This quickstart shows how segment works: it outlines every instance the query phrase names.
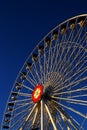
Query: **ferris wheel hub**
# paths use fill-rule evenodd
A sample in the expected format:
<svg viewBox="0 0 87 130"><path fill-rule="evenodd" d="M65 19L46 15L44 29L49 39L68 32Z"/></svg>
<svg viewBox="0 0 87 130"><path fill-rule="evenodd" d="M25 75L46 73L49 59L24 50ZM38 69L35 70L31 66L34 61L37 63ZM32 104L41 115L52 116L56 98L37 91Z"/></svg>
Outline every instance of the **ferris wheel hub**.
<svg viewBox="0 0 87 130"><path fill-rule="evenodd" d="M32 100L35 104L36 103L40 101L43 94L43 86L40 84L38 84L35 88L32 94Z"/></svg>

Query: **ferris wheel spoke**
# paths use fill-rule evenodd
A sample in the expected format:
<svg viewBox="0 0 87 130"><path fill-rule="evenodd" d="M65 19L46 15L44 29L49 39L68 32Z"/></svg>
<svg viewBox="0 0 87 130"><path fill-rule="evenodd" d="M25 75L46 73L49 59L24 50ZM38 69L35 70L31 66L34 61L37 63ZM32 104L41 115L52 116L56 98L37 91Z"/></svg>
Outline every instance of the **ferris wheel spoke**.
<svg viewBox="0 0 87 130"><path fill-rule="evenodd" d="M81 62L81 60L82 56L84 59L83 55L84 57L84 53L80 58L78 62L78 63L78 64L77 64L73 67L75 68L72 68L67 74L66 72L68 69L70 66L71 68L72 64L71 62L69 66L68 67L68 68L66 66L66 70L63 71L63 74L66 73L64 77L64 78L70 74L72 71L73 73L73 70L77 67L75 66L79 66L77 65L80 64L82 62L83 60L83 58ZM80 65L79 70L81 67ZM86 59L86 58L85 57L85 59ZM73 60L73 62L74 62L74 61ZM83 64L82 63L82 65L83 65ZM80 62L80 63L79 63L79 62Z"/></svg>
<svg viewBox="0 0 87 130"><path fill-rule="evenodd" d="M63 34L61 34L62 36L60 43L64 42L65 40L66 42L66 32Z"/></svg>
<svg viewBox="0 0 87 130"><path fill-rule="evenodd" d="M61 130L65 130L64 129L61 122L57 119L56 120L59 125L61 129Z"/></svg>
<svg viewBox="0 0 87 130"><path fill-rule="evenodd" d="M59 52L59 46L60 48L59 44L60 45L59 41L57 45L55 45L55 46L57 54L55 53L57 55L53 55L55 56L55 58L52 69L51 68L51 73L54 72L55 66L56 68L56 63L58 62Z"/></svg>
<svg viewBox="0 0 87 130"><path fill-rule="evenodd" d="M21 92L17 92L11 91L11 93L13 93L19 96L27 97L31 97L33 95L28 93L23 92L25 93Z"/></svg>
<svg viewBox="0 0 87 130"><path fill-rule="evenodd" d="M71 30L71 31L68 38L66 42L66 45L69 43L67 42L71 40L72 41L73 36L72 38L74 31L75 30ZM57 65L57 59L58 55L57 55L55 61L53 65L52 71L55 71L55 68L58 68L56 67ZM58 50L57 53L58 54Z"/></svg>
<svg viewBox="0 0 87 130"><path fill-rule="evenodd" d="M68 96L68 98L78 98L85 97L86 99L87 95L86 93L85 95L86 91L85 89L85 91L81 91L75 95Z"/></svg>
<svg viewBox="0 0 87 130"><path fill-rule="evenodd" d="M31 77L30 80L32 79L32 82L34 79L34 81L37 85L37 81L35 77L35 73L34 75L32 69L29 69L28 72L28 76L30 77L29 74L31 74L32 78ZM33 69L33 66L32 67Z"/></svg>
<svg viewBox="0 0 87 130"><path fill-rule="evenodd" d="M14 113L11 120L13 121L14 120L15 122L16 118L18 118L21 114L21 120L23 116L24 118L24 116L28 114L25 112L29 112L32 108L31 109L29 105L25 110L23 110L20 112L16 112L14 116ZM17 119L17 121L18 123L20 119ZM15 123L16 125L16 122Z"/></svg>
<svg viewBox="0 0 87 130"><path fill-rule="evenodd" d="M60 42L60 44L62 43L66 43L65 47L66 46L67 46L68 43L66 37L67 34L66 33L62 35L64 35L64 37L63 41ZM65 49L66 51L66 48L62 48L62 51L60 57L60 61L62 58L62 54L63 56ZM62 46L60 45L60 50Z"/></svg>
<svg viewBox="0 0 87 130"><path fill-rule="evenodd" d="M54 70L58 72L60 68L60 66L62 66L61 70L61 72L64 67L66 66L66 67L64 71L63 72L63 73L66 72L67 68L68 67L68 68L73 65L73 63L78 56L80 52L81 53L80 51L78 52L74 59L69 65L69 67L68 65L67 67L65 63L63 64L64 59L65 61L67 60L65 59L64 58L65 58L67 54L68 54L70 49L69 49L67 53L66 53L61 63L61 64L58 64L57 62L57 67L55 67L59 69L57 71L56 69ZM69 61L75 50L75 48L69 57L67 62L69 62ZM84 39L85 42L84 36L85 37L84 35L83 37L80 41L79 43L82 43L80 42ZM62 63L63 65L61 65ZM80 49L79 48L79 50L80 50Z"/></svg>
<svg viewBox="0 0 87 130"><path fill-rule="evenodd" d="M74 77L77 73L78 74L80 75L79 76L75 78L78 78L80 76L85 73L87 69L85 68L87 67L82 67L84 68L81 70L82 66L84 66L85 63L87 63L81 60L81 62L75 66L76 67L72 69L71 70L69 74L68 72L67 76L66 74L64 78L67 78L68 75L73 72L75 68L78 67L78 65L80 65L82 61L84 63L80 66L79 67L78 70L70 77ZM82 73L81 75L81 71L82 71ZM68 77L67 81L69 79ZM84 61L84 58L83 59ZM85 59L86 59L86 58L85 57ZM66 80L65 79L65 81L66 81ZM80 73L80 74L79 74L79 73Z"/></svg>
<svg viewBox="0 0 87 130"><path fill-rule="evenodd" d="M32 127L37 124L39 124L37 122L39 118L40 113L40 109L38 105L35 110L34 118L32 120Z"/></svg>
<svg viewBox="0 0 87 130"><path fill-rule="evenodd" d="M33 80L27 75L26 80L29 81L29 84L30 82L33 87L36 85L36 82Z"/></svg>
<svg viewBox="0 0 87 130"><path fill-rule="evenodd" d="M34 69L37 76L38 82L41 82L40 79L41 81L41 78L37 68L35 62L34 63L34 68L36 69Z"/></svg>
<svg viewBox="0 0 87 130"><path fill-rule="evenodd" d="M85 130L84 129L79 122L75 121L77 120L75 119L74 118L70 116L70 117L75 123L81 130Z"/></svg>
<svg viewBox="0 0 87 130"><path fill-rule="evenodd" d="M69 81L73 81L76 80L74 81L78 80L79 76L80 78L82 74L83 75L86 71L87 69L87 67L85 67L81 70L80 68L82 67L80 67L72 76L67 78L66 74L65 77L62 77L66 80L63 81L63 83L71 82ZM61 85L62 84L62 79L60 78L58 79L56 81L56 78L53 82L53 86L55 86L59 84ZM59 87L55 87L54 91L55 90ZM82 72L82 73L81 74L81 72ZM79 69L80 69L80 70L79 70Z"/></svg>
<svg viewBox="0 0 87 130"><path fill-rule="evenodd" d="M80 64L81 64L82 61L79 62L81 63L76 64L75 67L70 70L67 74L64 72L65 74L66 75L62 74L64 75L63 78L64 79L71 73L72 73L75 68ZM58 81L61 81L60 77L57 82L58 84ZM82 66L80 66L78 70L80 70ZM86 59L86 58L87 57L83 58ZM55 80L54 84L56 82Z"/></svg>
<svg viewBox="0 0 87 130"><path fill-rule="evenodd" d="M59 125L61 130L64 130L64 128L62 124L62 119L61 122L59 118L60 118L59 116L56 120L57 124Z"/></svg>
<svg viewBox="0 0 87 130"><path fill-rule="evenodd" d="M57 52L56 50L57 54L55 57L55 60L53 64L53 67L50 68L50 73L52 77L52 72L54 71L56 63L57 63L58 59L61 55L60 54L61 48L60 44L62 40L63 41L65 37L65 35L63 35L61 41L59 41L59 38L57 43L58 45L57 46L55 45L56 49L57 47ZM51 58L52 60L52 57ZM52 66L52 65L51 64L51 66Z"/></svg>
<svg viewBox="0 0 87 130"><path fill-rule="evenodd" d="M30 74L31 74L36 84L37 84L37 81L34 74L33 74L32 70L30 70Z"/></svg>
<svg viewBox="0 0 87 130"><path fill-rule="evenodd" d="M31 105L32 107L33 103L34 102L30 101L25 102L27 101L24 102L20 103L22 102L15 103L15 107L13 111L16 109L25 105L26 106L27 105Z"/></svg>
<svg viewBox="0 0 87 130"><path fill-rule="evenodd" d="M32 99L30 98L27 99L25 99L13 101L9 102L10 103L17 103L29 101L28 102Z"/></svg>
<svg viewBox="0 0 87 130"><path fill-rule="evenodd" d="M82 46L83 44L86 41L86 34L83 35L79 42L74 42L74 41L71 41L71 43L73 43L75 45L76 43L77 47L81 47L82 49L84 48ZM70 54L69 59L69 61L74 52L78 48L74 47L73 51L72 51L72 53ZM78 52L80 52L78 51ZM82 45L81 45L82 44ZM77 54L78 54L78 53Z"/></svg>
<svg viewBox="0 0 87 130"><path fill-rule="evenodd" d="M82 69L77 71L70 77L66 79L63 83L65 84L69 82L78 81L79 77L80 77L87 71L87 67L85 67ZM58 83L55 84L55 85L56 86ZM60 85L61 87L61 82Z"/></svg>
<svg viewBox="0 0 87 130"><path fill-rule="evenodd" d="M20 125L15 129L17 130L21 130L21 127L24 122L24 119L26 118L23 118L20 123Z"/></svg>
<svg viewBox="0 0 87 130"><path fill-rule="evenodd" d="M57 92L65 88L69 88L68 87L73 88L74 87L83 81L87 80L87 77L85 77L83 78L78 80L74 82L72 82L66 85L61 88L61 85L64 85L64 83L58 86L57 85L58 89ZM71 87L71 86L72 86L73 87Z"/></svg>
<svg viewBox="0 0 87 130"><path fill-rule="evenodd" d="M45 65L43 65L44 73L43 71L44 75L44 84L45 82L46 70L46 52L45 54L46 45L44 48L44 55L43 60L44 60L43 64Z"/></svg>
<svg viewBox="0 0 87 130"><path fill-rule="evenodd" d="M24 84L22 84L23 87L31 91L33 91L33 89L28 86Z"/></svg>
<svg viewBox="0 0 87 130"><path fill-rule="evenodd" d="M61 106L57 105L55 108L56 108L57 111L59 111L60 114L63 121L64 121L65 124L66 124L66 127L69 127L70 128L69 124L72 125L75 129L78 130L77 126L79 126L79 125L77 125L77 124L80 124L77 122L77 123L75 122L75 119L74 118L71 118L71 116L63 108L61 108ZM69 122L67 123L67 122ZM68 124L69 123L69 124ZM76 123L76 124L75 123Z"/></svg>
<svg viewBox="0 0 87 130"><path fill-rule="evenodd" d="M17 130L23 130L22 127L25 122L26 116L28 115L29 111L27 111L22 117L22 118L17 120L17 121L12 127L12 128L16 125L20 123L20 126L17 127L21 128ZM31 108L31 110L32 110L32 109ZM30 124L30 126L31 126L31 125Z"/></svg>
<svg viewBox="0 0 87 130"><path fill-rule="evenodd" d="M15 111L15 110L20 108L24 106L25 104L25 106L28 105L29 105L34 103L29 101L30 100L26 100L24 101L12 102L8 102L11 103L15 103L15 105L16 109L15 107L13 111ZM21 104L21 102L22 102L22 103Z"/></svg>
<svg viewBox="0 0 87 130"><path fill-rule="evenodd" d="M10 128L12 129L13 127L20 123L21 123L21 121L25 120L25 119L27 115L31 109L27 109L23 115L21 117L21 119L20 117L17 121L16 120L14 124L11 124Z"/></svg>
<svg viewBox="0 0 87 130"><path fill-rule="evenodd" d="M43 82L43 71L44 73L43 68L41 61L40 57L41 59L40 55L39 53L38 60L40 68L41 80L42 84Z"/></svg>
<svg viewBox="0 0 87 130"><path fill-rule="evenodd" d="M67 98L72 98L70 97L74 98L83 97L87 97L87 94L78 94L75 96L70 96Z"/></svg>
<svg viewBox="0 0 87 130"><path fill-rule="evenodd" d="M37 105L38 104L35 104L32 109L28 116L26 118L25 122L22 127L22 130L24 129L31 116L35 109Z"/></svg>
<svg viewBox="0 0 87 130"><path fill-rule="evenodd" d="M60 53L58 59L59 57L58 63L57 61L56 66L54 70L56 72L55 70L59 68L61 62L62 56L64 52L64 51L66 48L67 47L63 48L60 44L59 53ZM61 42L60 43L61 45Z"/></svg>
<svg viewBox="0 0 87 130"><path fill-rule="evenodd" d="M80 60L79 58L78 64L76 64L73 68L71 64L67 67L69 68L65 68L67 69L63 71L64 78L68 77L71 73L72 75L72 73L76 68L77 67L79 66L80 67L76 69L80 70L83 65L84 65L86 61L85 62L86 58L85 56L84 58L84 53L81 58ZM82 58L83 58L83 59L82 60ZM74 62L74 61L73 60L73 62ZM82 64L82 62L83 62L83 63ZM68 71L69 70L71 71ZM64 73L65 73L65 74L64 75Z"/></svg>
<svg viewBox="0 0 87 130"><path fill-rule="evenodd" d="M78 41L80 38L82 32L84 28L85 27L80 27L76 34L76 35L73 40L74 41L78 42Z"/></svg>
<svg viewBox="0 0 87 130"><path fill-rule="evenodd" d="M20 106L13 109L13 112L17 111L17 110L28 106L30 104L28 103L25 104L24 102L24 104Z"/></svg>
<svg viewBox="0 0 87 130"><path fill-rule="evenodd" d="M50 57L51 59L51 64L49 70L50 75L52 71L53 73L53 66L55 63L54 64L55 60L54 62L55 58L55 54L58 54L56 53L57 51L58 46L57 48L58 45L57 45L59 42L58 37L55 42L55 46L53 48L52 56ZM57 60L57 55L56 58ZM49 63L48 66L49 68Z"/></svg>
<svg viewBox="0 0 87 130"><path fill-rule="evenodd" d="M66 125L66 119L64 118L66 118L62 113L60 110L60 108L57 108L57 106L54 108L59 112L60 116L61 120L62 118L61 122L62 122ZM60 123L60 125L61 124L63 123ZM62 109L61 108L61 110L62 110ZM64 111L64 113L65 113L65 112ZM57 118L57 120L58 120L58 119ZM63 125L61 125L61 126L62 126Z"/></svg>
<svg viewBox="0 0 87 130"><path fill-rule="evenodd" d="M53 68L55 64L55 61L54 62L53 64L54 64L52 68L51 70L50 68L49 75L49 80L53 81L58 75L55 77L55 73L57 72L53 71ZM56 60L58 59L56 58L57 56L55 56L55 59Z"/></svg>
<svg viewBox="0 0 87 130"><path fill-rule="evenodd" d="M87 61L85 61L87 57L86 58L83 54L83 58L82 56L80 60L79 58L78 64L77 64L66 74L65 74L64 78L65 80L67 76L68 77L71 73L72 75L72 73L76 68L77 66L77 71L75 73L73 74L77 73L78 70L79 71L86 62ZM79 69L78 67L79 65ZM65 72L64 71L64 73L65 73Z"/></svg>
<svg viewBox="0 0 87 130"><path fill-rule="evenodd" d="M54 94L57 95L61 95L66 94L70 94L78 92L86 91L87 90L87 86L82 87L84 86L81 87L81 88L69 91L70 90L61 92Z"/></svg>
<svg viewBox="0 0 87 130"><path fill-rule="evenodd" d="M73 121L67 113L59 106L58 106L56 107L55 107L57 111L59 111L60 114L62 119L66 126L67 127L68 126L69 128L69 125L65 122L69 122L69 124L70 124L77 130L78 130L78 129Z"/></svg>
<svg viewBox="0 0 87 130"><path fill-rule="evenodd" d="M27 122L27 125L25 127L26 130L31 129L32 126L31 125L32 120L29 121L31 122ZM17 130L23 130L22 127L25 122L25 121L20 125L20 129Z"/></svg>
<svg viewBox="0 0 87 130"><path fill-rule="evenodd" d="M52 68L54 68L54 67L52 67L50 68L50 79L54 79L56 77L56 75L52 75L53 74L53 72L57 72L57 71L55 71L55 70L53 71L53 69ZM55 66L55 63L52 63L53 64L53 66ZM58 59L56 58L57 61ZM51 66L52 66L52 65Z"/></svg>
<svg viewBox="0 0 87 130"><path fill-rule="evenodd" d="M70 101L66 100L62 100L68 103L73 104L84 106L87 106L87 104L78 102Z"/></svg>
<svg viewBox="0 0 87 130"><path fill-rule="evenodd" d="M17 123L16 125L18 124L20 125L16 126L16 128L16 130L21 130L21 126L24 122L24 119L26 118L24 118L18 122Z"/></svg>
<svg viewBox="0 0 87 130"><path fill-rule="evenodd" d="M14 112L21 108L28 106L32 107L33 106L33 102L29 102L27 103L23 103L20 105L16 104L15 108L13 109L13 113Z"/></svg>
<svg viewBox="0 0 87 130"><path fill-rule="evenodd" d="M25 117L24 120L21 121L19 126L18 126L17 130L22 130L22 125L23 125L25 121ZM31 124L29 123L27 127L28 127L28 130L30 128ZM27 128L26 127L26 129L27 129Z"/></svg>
<svg viewBox="0 0 87 130"><path fill-rule="evenodd" d="M29 101L25 102L27 101L24 102L20 103L22 102L16 103L16 106L21 106L25 104L26 106L27 103L32 104L34 103L31 101Z"/></svg>
<svg viewBox="0 0 87 130"><path fill-rule="evenodd" d="M87 62L83 60L87 58L83 56L85 56L85 54L81 55L80 59L78 60L78 64L75 64L74 68L72 65L78 57L76 57L76 59L75 59L70 63L69 66L66 66L66 65L64 67L66 66L66 69L65 70L63 70L64 68L63 69L61 68L61 71L63 73L64 76L64 78L66 77L70 74L76 69L76 67L78 67L79 66L79 68L78 69L80 69L84 65L84 62ZM82 59L82 58L84 58ZM81 65L81 64L83 64ZM72 63L73 62L73 63ZM83 63L82 63L83 62ZM80 65L80 66L79 65Z"/></svg>
<svg viewBox="0 0 87 130"><path fill-rule="evenodd" d="M53 126L54 130L57 130L56 126L54 122L51 114L46 104L45 103L45 107L50 119Z"/></svg>
<svg viewBox="0 0 87 130"><path fill-rule="evenodd" d="M20 129L21 130L27 129L27 130L31 128L32 128L32 118L34 117L32 117L28 120L30 121L25 122L27 121L24 121ZM23 126L26 122L26 125L23 129ZM25 117L25 119L26 119L26 118Z"/></svg>
<svg viewBox="0 0 87 130"><path fill-rule="evenodd" d="M55 97L53 98L61 100L71 103L79 105L77 104L79 104L87 106L87 101L81 100L78 99L78 100L70 98L63 98L59 97Z"/></svg>
<svg viewBox="0 0 87 130"><path fill-rule="evenodd" d="M80 126L81 126L80 130L84 130L83 125L85 123L85 119L81 122Z"/></svg>
<svg viewBox="0 0 87 130"><path fill-rule="evenodd" d="M85 67L81 70L81 67L72 76L66 79L67 76L65 75L65 77L62 78L66 79L64 82L65 84L67 81L71 81L72 79L74 80L78 79L80 76L83 75L86 71L87 70L87 67ZM63 80L61 78L57 78L57 80L56 79L53 81L53 84L51 85L55 86L62 83L61 81ZM78 76L76 77L77 74ZM55 87L56 90L56 87ZM81 73L82 72L82 73ZM79 75L78 74L79 74ZM74 78L74 79L73 79Z"/></svg>
<svg viewBox="0 0 87 130"><path fill-rule="evenodd" d="M58 69L60 65L62 57L63 54L66 48L67 47L64 48L60 45L59 51L60 55L59 56L59 60L56 60L56 64L55 69L53 66L55 73L57 68ZM66 46L68 43L69 42L66 42ZM63 51L61 51L62 48ZM60 42L60 44L61 44L61 43ZM55 65L55 64L54 63L54 65Z"/></svg>
<svg viewBox="0 0 87 130"><path fill-rule="evenodd" d="M69 36L67 40L67 42L70 41L74 40L73 39L74 33L75 35L75 29L71 29Z"/></svg>
<svg viewBox="0 0 87 130"><path fill-rule="evenodd" d="M38 115L38 108L36 108L34 116L32 123L32 125L33 127L37 119Z"/></svg>
<svg viewBox="0 0 87 130"><path fill-rule="evenodd" d="M44 65L45 69L44 67L45 78L44 82L46 82L48 79L49 73L50 69L49 71L49 66L51 66L52 58L52 40L48 42L50 42L50 45L48 47L47 45L45 49L48 48L48 51L44 50L44 54L45 52L44 57Z"/></svg>
<svg viewBox="0 0 87 130"><path fill-rule="evenodd" d="M51 63L48 65L50 66L49 69L49 78L51 78L52 80L53 75L52 74L54 65L55 66L58 55L58 46L60 49L60 46L56 44L60 44L59 41L58 37L55 42L55 46L53 48L52 46L50 58ZM65 35L62 37L62 40L66 38ZM56 53L57 51L57 55ZM56 59L56 60L55 61L55 59Z"/></svg>
<svg viewBox="0 0 87 130"><path fill-rule="evenodd" d="M87 67L85 67L81 70L79 70L75 72L72 76L67 78L65 79L65 77L64 78L65 80L62 82L61 83L62 80L60 78L60 82L58 78L58 82L57 80L55 84L55 80L53 84L55 86L55 90L57 86L59 89L59 85L60 86L66 83L70 84L67 82L71 81L71 84L73 82L72 78L74 77L74 80L77 81L78 81L80 76L84 74L87 70ZM85 78L87 77L82 77ZM81 74L81 72L82 72L82 73ZM79 75L78 76L78 74L79 74ZM76 77L76 75L77 75L77 76Z"/></svg>
<svg viewBox="0 0 87 130"><path fill-rule="evenodd" d="M79 54L81 54L82 51L84 50L79 48L77 55L76 53L74 58L71 63L71 61L68 67L69 68L69 66L73 65L73 62L78 58ZM69 57L67 61L69 63L70 59L73 56L74 52L79 46L77 46L78 47L73 49L72 53L69 55ZM84 35L83 38L80 41L79 43L81 43L82 41L83 40L83 44L85 42L86 39L85 40L86 36ZM81 57L84 55L84 53L81 55L80 59L81 59ZM65 67L66 64L65 63L63 68ZM64 71L66 71L67 68L67 66L66 69ZM68 54L67 52L66 54ZM66 59L65 60L66 61ZM84 40L83 39L84 39Z"/></svg>
<svg viewBox="0 0 87 130"><path fill-rule="evenodd" d="M47 73L46 77L46 80L50 79L49 78L49 74L51 66L52 58L52 41L48 51L48 54L47 59L48 57L47 62L47 68L46 75ZM50 65L50 69L49 67Z"/></svg>
<svg viewBox="0 0 87 130"><path fill-rule="evenodd" d="M69 127L70 128L69 124L67 122L64 118L62 114L60 115L61 119L60 125L61 123L62 128L62 130L65 130L63 129L66 127L67 129L68 130ZM65 124L65 126L64 128L64 126L64 125L62 126L62 124L64 124ZM58 120L58 119L57 118L57 120Z"/></svg>
<svg viewBox="0 0 87 130"><path fill-rule="evenodd" d="M21 92L23 93L19 92L18 93L19 96L29 97L33 96L31 95L33 94L25 93Z"/></svg>
<svg viewBox="0 0 87 130"><path fill-rule="evenodd" d="M67 109L68 110L73 111L71 112L75 113L80 116L84 118L87 118L87 116L80 112L70 107L66 106L65 105L60 103L56 101L53 102L55 102L62 107Z"/></svg>
<svg viewBox="0 0 87 130"><path fill-rule="evenodd" d="M22 110L19 112L15 112L15 116L14 114L13 117L14 119L20 115L21 115L27 111L27 110L31 110L31 107L34 105L29 106L31 105L27 106L24 110Z"/></svg>

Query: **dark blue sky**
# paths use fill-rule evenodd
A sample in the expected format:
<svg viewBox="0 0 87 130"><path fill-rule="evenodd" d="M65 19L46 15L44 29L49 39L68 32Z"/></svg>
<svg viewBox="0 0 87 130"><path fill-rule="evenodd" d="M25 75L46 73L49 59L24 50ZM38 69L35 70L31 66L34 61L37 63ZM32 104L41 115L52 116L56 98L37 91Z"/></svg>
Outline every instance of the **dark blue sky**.
<svg viewBox="0 0 87 130"><path fill-rule="evenodd" d="M6 104L7 99L9 95L13 84L15 80L18 73L27 57L30 53L32 50L42 38L45 35L53 28L60 23L65 20L73 16L85 13L87 13L87 1L85 0L59 0L27 0L1 0L0 3L0 125Z"/></svg>

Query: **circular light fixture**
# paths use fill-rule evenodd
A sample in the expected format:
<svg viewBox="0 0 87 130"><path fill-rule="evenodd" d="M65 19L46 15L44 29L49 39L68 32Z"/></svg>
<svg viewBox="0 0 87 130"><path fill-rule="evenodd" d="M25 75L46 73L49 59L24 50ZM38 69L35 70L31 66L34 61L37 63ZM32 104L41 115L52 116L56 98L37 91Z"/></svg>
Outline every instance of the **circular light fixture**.
<svg viewBox="0 0 87 130"><path fill-rule="evenodd" d="M41 99L43 92L43 86L40 84L38 84L35 88L32 94L32 101L35 103L39 102Z"/></svg>

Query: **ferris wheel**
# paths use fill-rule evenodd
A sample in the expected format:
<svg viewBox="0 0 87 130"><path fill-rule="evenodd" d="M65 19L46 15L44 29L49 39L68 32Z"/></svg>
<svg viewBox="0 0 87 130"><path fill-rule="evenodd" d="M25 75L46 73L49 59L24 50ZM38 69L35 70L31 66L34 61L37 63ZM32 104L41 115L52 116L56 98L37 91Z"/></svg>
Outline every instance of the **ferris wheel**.
<svg viewBox="0 0 87 130"><path fill-rule="evenodd" d="M9 96L6 106L2 123L1 130L6 130L4 129L13 130L86 130L87 126L87 14L83 14L69 19L60 24L48 33L38 44L29 56L25 62L16 79Z"/></svg>

